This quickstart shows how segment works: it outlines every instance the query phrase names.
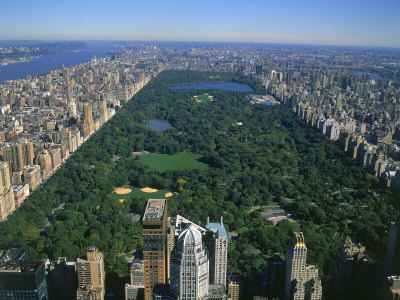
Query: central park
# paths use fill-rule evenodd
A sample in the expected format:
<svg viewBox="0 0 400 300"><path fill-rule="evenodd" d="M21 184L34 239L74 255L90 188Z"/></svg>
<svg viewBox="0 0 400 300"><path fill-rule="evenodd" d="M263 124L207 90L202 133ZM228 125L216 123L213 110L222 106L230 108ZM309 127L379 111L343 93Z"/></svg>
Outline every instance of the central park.
<svg viewBox="0 0 400 300"><path fill-rule="evenodd" d="M134 250L142 247L141 223L131 215L141 216L148 198L167 198L169 216L184 215L197 223L205 222L208 216L215 221L222 215L231 238L228 255L228 272L237 272L248 277L263 270L267 256L276 253L285 255L292 230L302 230L307 241L308 261L319 268L325 289L328 285L331 267L339 251L343 238L347 235L366 246L373 260L383 261L390 222L399 219L399 197L342 152L338 145L308 126L285 107L278 105L249 104L248 94L265 94L264 88L237 74L182 71L163 71L120 109L118 113L71 156L62 168L39 189L32 194L21 207L0 226L0 244L23 244L30 259L67 257L69 261L85 255L87 245L97 245L105 254L106 271L116 277L126 276L130 270L126 260ZM169 89L166 85L193 82L212 82L213 80L244 83L252 86L253 92L242 92L215 90ZM285 219L275 223L265 217L272 206L291 214L292 220ZM172 127L159 132L145 125L151 120L158 120L170 123ZM342 203L338 202L334 195L340 195ZM53 210L65 202L61 210Z"/></svg>

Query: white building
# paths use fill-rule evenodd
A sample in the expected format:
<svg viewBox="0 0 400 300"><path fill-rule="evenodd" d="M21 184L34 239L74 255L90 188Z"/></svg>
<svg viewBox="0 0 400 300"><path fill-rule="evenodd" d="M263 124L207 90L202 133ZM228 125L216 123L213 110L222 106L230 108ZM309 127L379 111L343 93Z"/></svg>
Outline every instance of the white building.
<svg viewBox="0 0 400 300"><path fill-rule="evenodd" d="M208 293L208 282L209 264L207 251L202 241L202 235L199 230L193 226L189 226L189 228L184 229L180 232L176 246L171 259L171 281L170 286L171 292L171 296L180 300L196 300L207 299Z"/></svg>

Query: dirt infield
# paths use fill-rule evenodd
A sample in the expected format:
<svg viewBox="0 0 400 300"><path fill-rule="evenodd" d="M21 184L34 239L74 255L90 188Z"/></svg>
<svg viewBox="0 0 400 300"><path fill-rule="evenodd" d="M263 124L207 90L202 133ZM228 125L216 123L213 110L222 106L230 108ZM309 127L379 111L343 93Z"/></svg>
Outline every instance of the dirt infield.
<svg viewBox="0 0 400 300"><path fill-rule="evenodd" d="M132 152L132 154L136 155L149 154L149 152L147 151L142 151L140 152Z"/></svg>
<svg viewBox="0 0 400 300"><path fill-rule="evenodd" d="M165 197L169 197L173 196L173 193L169 192L165 194Z"/></svg>
<svg viewBox="0 0 400 300"><path fill-rule="evenodd" d="M119 199L120 203L123 203L125 200L126 199Z"/></svg>
<svg viewBox="0 0 400 300"><path fill-rule="evenodd" d="M118 187L119 188L115 188L114 191L117 194L129 194L132 190L128 188Z"/></svg>
<svg viewBox="0 0 400 300"><path fill-rule="evenodd" d="M139 189L143 192L148 193L153 193L158 191L159 190L148 187L144 187L146 188Z"/></svg>

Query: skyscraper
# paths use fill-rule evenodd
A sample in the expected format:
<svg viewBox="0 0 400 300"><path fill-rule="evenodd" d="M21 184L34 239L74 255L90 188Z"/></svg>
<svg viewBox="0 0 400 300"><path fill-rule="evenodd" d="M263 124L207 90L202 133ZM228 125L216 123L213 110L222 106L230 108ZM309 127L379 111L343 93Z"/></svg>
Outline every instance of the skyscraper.
<svg viewBox="0 0 400 300"><path fill-rule="evenodd" d="M189 228L184 229L180 232L176 246L171 258L171 294L175 299L186 300L196 300L207 299L208 291L208 277L209 265L207 252L202 240L202 235L199 230L193 226L189 226Z"/></svg>
<svg viewBox="0 0 400 300"><path fill-rule="evenodd" d="M77 261L78 285L77 296L77 300L103 300L105 292L105 279L104 264L104 260L102 252L99 252L97 247L93 246L89 246L87 249L87 259L78 258Z"/></svg>
<svg viewBox="0 0 400 300"><path fill-rule="evenodd" d="M21 170L26 166L33 165L34 155L33 143L29 142L25 139L21 139L19 143L13 143L2 147L3 161L11 162L13 171L17 171Z"/></svg>
<svg viewBox="0 0 400 300"><path fill-rule="evenodd" d="M400 273L400 223L396 223L392 222L390 226L389 236L387 246L384 267L384 276L399 275Z"/></svg>
<svg viewBox="0 0 400 300"><path fill-rule="evenodd" d="M84 107L84 126L88 127L89 131L89 135L93 133L94 129L93 114L92 103L86 103Z"/></svg>
<svg viewBox="0 0 400 300"><path fill-rule="evenodd" d="M23 246L4 245L0 245L0 299L13 299L17 300L28 299L47 300L48 296L44 261L25 261L25 251Z"/></svg>
<svg viewBox="0 0 400 300"><path fill-rule="evenodd" d="M152 299L152 294L156 292L159 288L163 288L167 283L167 238L167 203L166 199L149 199L145 210L142 223L143 227L143 251L145 295L145 300L149 300Z"/></svg>
<svg viewBox="0 0 400 300"><path fill-rule="evenodd" d="M224 285L222 286L226 287L227 275L227 263L228 241L228 236L224 227L222 216L220 222L214 222L210 223L208 219L207 222L206 229L209 229L209 234L206 235L207 239L206 245L209 252L210 262L210 283Z"/></svg>
<svg viewBox="0 0 400 300"><path fill-rule="evenodd" d="M0 221L2 221L6 219L8 215L14 211L15 209L15 205L11 183L10 175L9 164L5 162L0 162Z"/></svg>
<svg viewBox="0 0 400 300"><path fill-rule="evenodd" d="M318 278L318 269L313 266L306 267L307 251L304 239L304 236L302 232L294 232L294 236L289 245L289 250L286 256L286 269L285 292L285 299L302 300L306 299L313 300L322 299L322 287L321 282Z"/></svg>

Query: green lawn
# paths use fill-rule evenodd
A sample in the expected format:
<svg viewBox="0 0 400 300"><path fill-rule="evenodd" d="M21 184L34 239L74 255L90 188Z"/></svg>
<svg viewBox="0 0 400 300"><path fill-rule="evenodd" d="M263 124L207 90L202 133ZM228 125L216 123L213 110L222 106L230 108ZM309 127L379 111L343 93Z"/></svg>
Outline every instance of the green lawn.
<svg viewBox="0 0 400 300"><path fill-rule="evenodd" d="M188 152L181 152L174 155L161 154L155 153L143 154L139 156L139 162L153 169L161 171L172 170L195 169L204 169L208 168L207 164L202 163L197 159L201 158L201 155Z"/></svg>
<svg viewBox="0 0 400 300"><path fill-rule="evenodd" d="M195 96L192 99L193 101L198 102L205 103L209 102L214 101L212 96L207 93L204 94Z"/></svg>
<svg viewBox="0 0 400 300"><path fill-rule="evenodd" d="M152 199L150 198L161 199L166 198L164 195L170 191L164 190L160 190L156 192L150 193L142 192L139 188L128 185L127 185L122 187L127 188L128 188L132 190L130 193L126 194L118 194L114 192L110 193L110 198L113 199L117 200L133 198L141 198Z"/></svg>

